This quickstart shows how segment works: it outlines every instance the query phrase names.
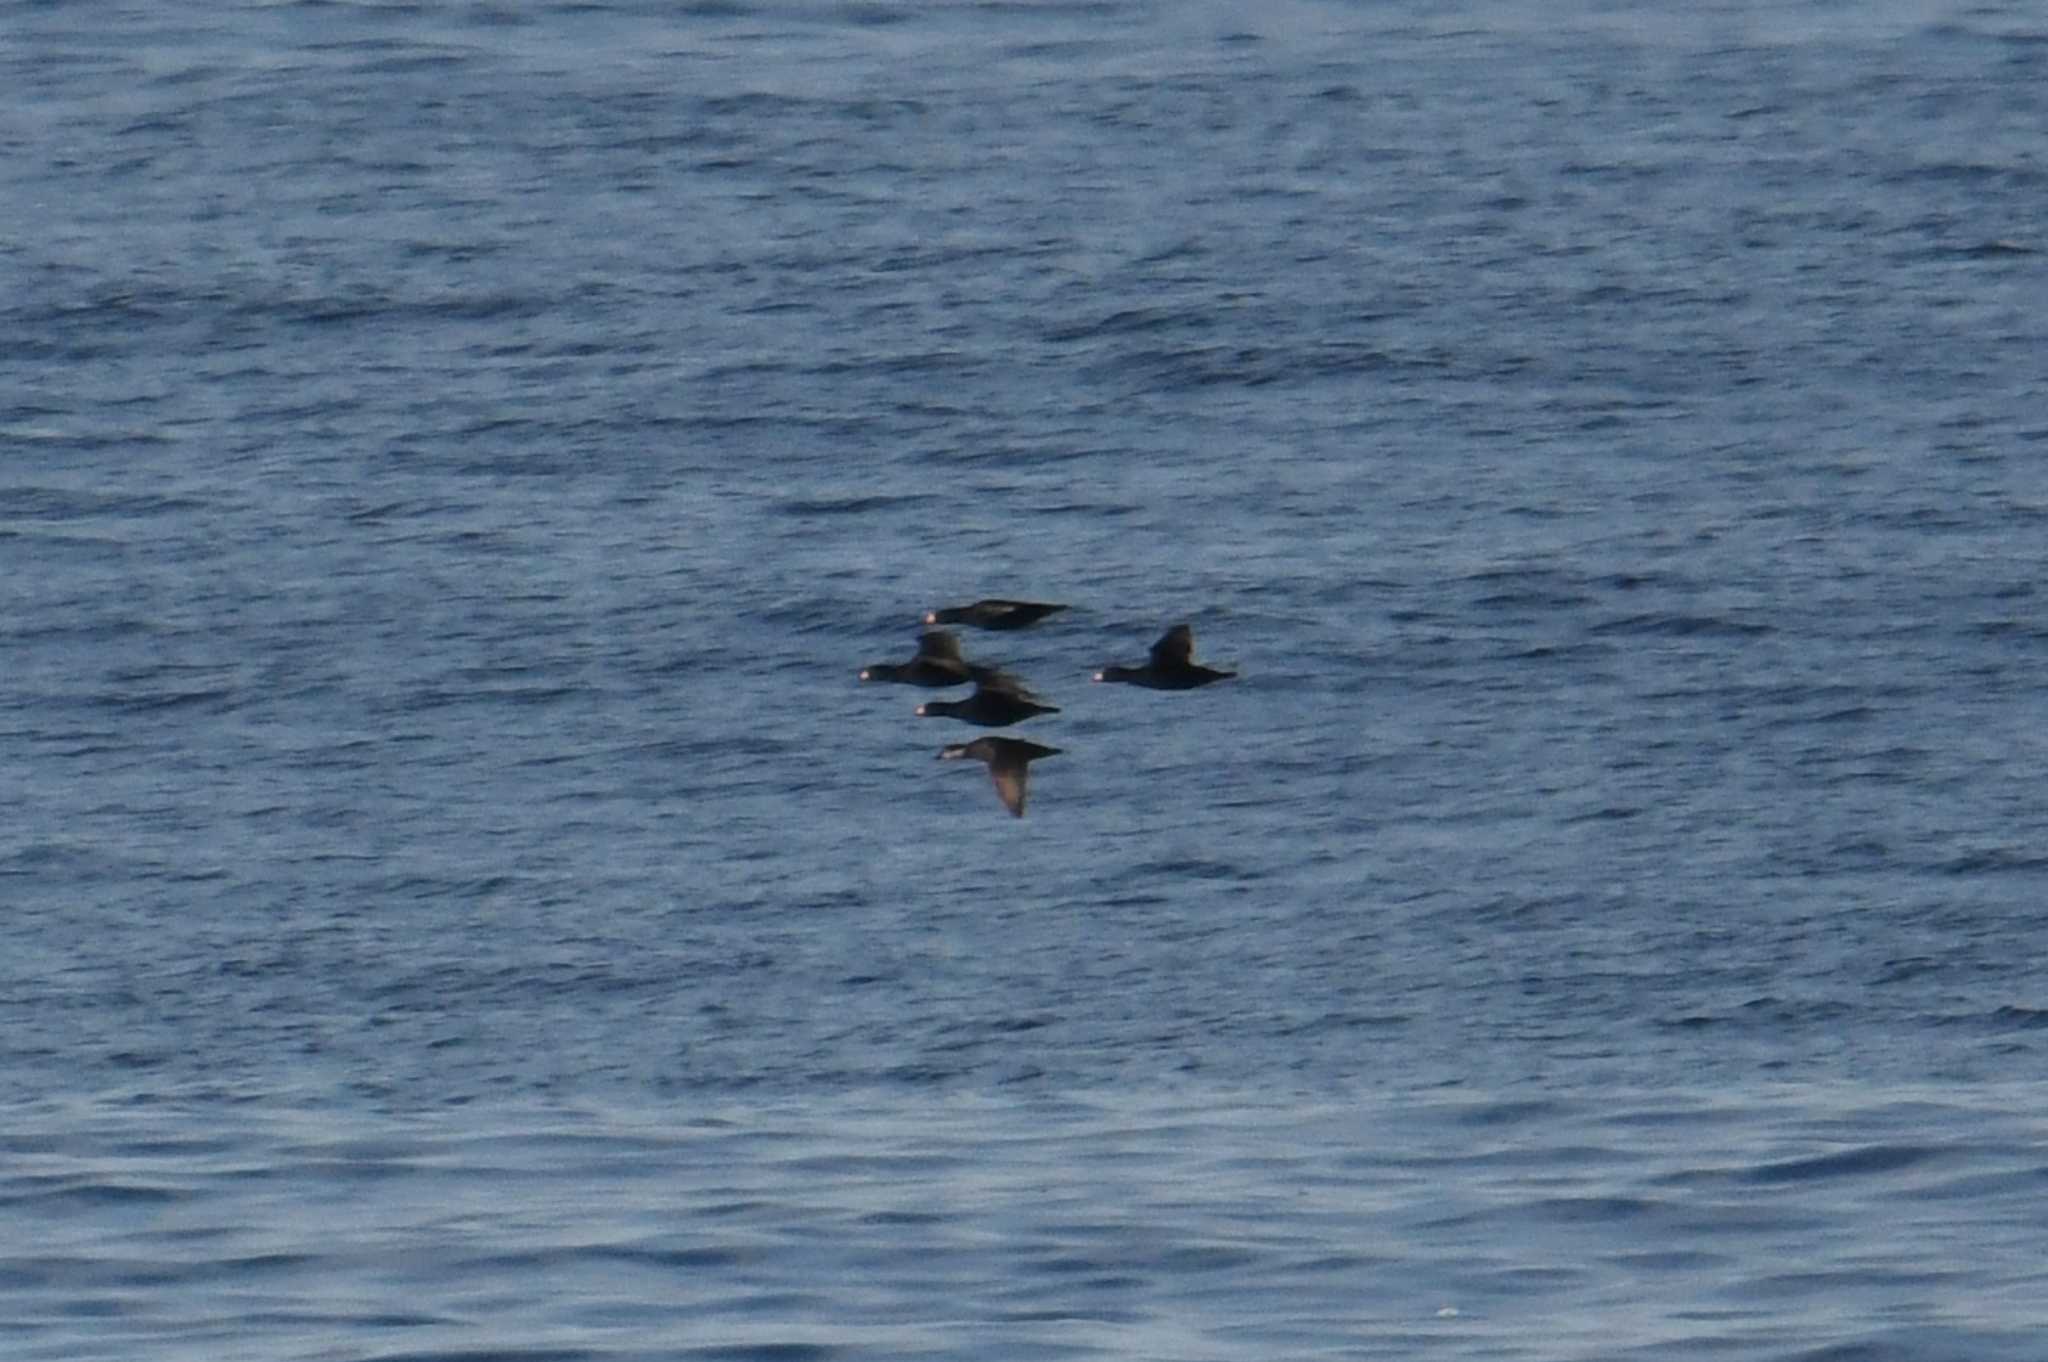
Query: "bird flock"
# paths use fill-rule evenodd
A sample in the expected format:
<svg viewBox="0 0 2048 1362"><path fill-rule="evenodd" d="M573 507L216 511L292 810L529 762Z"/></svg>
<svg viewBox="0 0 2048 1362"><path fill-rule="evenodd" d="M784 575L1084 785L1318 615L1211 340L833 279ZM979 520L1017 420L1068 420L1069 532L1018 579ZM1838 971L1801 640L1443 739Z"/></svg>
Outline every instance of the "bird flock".
<svg viewBox="0 0 2048 1362"><path fill-rule="evenodd" d="M941 626L957 624L995 632L1025 629L1068 607L1062 604L987 598L967 605L927 611L916 652L907 663L876 663L859 671L859 680L941 688L971 684L974 690L963 700L930 700L916 707L917 716L950 718L985 727L1000 728L1059 711L1003 667L969 663L954 632ZM1093 675L1096 682L1129 684L1157 690L1188 690L1237 675L1195 663L1193 630L1183 622L1170 628L1151 648L1147 661L1137 666L1107 665ZM1016 817L1024 816L1029 762L1061 753L1061 749L1007 736L986 736L944 746L937 755L943 760L972 759L986 763L1003 805Z"/></svg>

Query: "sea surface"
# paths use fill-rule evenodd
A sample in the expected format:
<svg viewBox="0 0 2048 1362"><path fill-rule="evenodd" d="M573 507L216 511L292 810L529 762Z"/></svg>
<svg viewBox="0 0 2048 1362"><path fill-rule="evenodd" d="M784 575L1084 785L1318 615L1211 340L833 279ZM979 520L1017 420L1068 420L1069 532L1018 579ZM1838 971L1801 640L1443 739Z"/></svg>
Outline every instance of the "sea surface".
<svg viewBox="0 0 2048 1362"><path fill-rule="evenodd" d="M2048 11L2022 0L1301 2L93 3L0 4L0 1358L360 1362L1433 1359L1442 1362L2042 1362L2048 1329ZM856 679L912 652L924 611L986 596L1067 604L1034 630L960 633L970 657L1013 669L1060 709L1006 732L1052 746L1014 820L977 763L934 760L979 729L913 711L938 693ZM1091 683L1180 621L1232 680L1183 694Z"/></svg>

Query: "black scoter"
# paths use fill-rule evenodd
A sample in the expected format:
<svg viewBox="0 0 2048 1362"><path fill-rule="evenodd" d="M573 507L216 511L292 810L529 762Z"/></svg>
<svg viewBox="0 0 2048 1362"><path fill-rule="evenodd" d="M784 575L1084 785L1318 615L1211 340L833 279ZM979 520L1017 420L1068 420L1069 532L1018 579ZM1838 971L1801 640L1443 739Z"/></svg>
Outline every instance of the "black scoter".
<svg viewBox="0 0 2048 1362"><path fill-rule="evenodd" d="M1052 614L1067 608L1064 604L1052 604L992 598L981 600L967 606L939 608L928 612L925 617L925 624L963 624L987 630L1013 630L1027 627Z"/></svg>
<svg viewBox="0 0 2048 1362"><path fill-rule="evenodd" d="M931 701L917 707L916 714L921 717L951 717L982 726L1002 728L1040 714L1059 713L1058 707L1048 705L1008 674L992 669L976 668L975 672L976 688L966 699L957 701Z"/></svg>
<svg viewBox="0 0 2048 1362"><path fill-rule="evenodd" d="M1028 741L1003 737L981 737L966 743L948 745L938 753L940 759L972 758L986 762L997 791L1005 806L1016 817L1023 817L1027 791L1028 763L1032 760L1058 754L1061 750Z"/></svg>
<svg viewBox="0 0 2048 1362"><path fill-rule="evenodd" d="M1148 662L1141 667L1107 666L1092 678L1098 682L1126 683L1154 689L1169 690L1190 689L1235 676L1235 672L1217 670L1193 662L1194 641L1191 627L1183 622L1173 627L1152 646Z"/></svg>
<svg viewBox="0 0 2048 1362"><path fill-rule="evenodd" d="M909 662L900 664L878 663L863 669L858 675L861 681L890 682L926 687L944 687L964 684L973 678L973 669L964 659L956 636L947 630L933 629L925 632L920 638L916 653Z"/></svg>

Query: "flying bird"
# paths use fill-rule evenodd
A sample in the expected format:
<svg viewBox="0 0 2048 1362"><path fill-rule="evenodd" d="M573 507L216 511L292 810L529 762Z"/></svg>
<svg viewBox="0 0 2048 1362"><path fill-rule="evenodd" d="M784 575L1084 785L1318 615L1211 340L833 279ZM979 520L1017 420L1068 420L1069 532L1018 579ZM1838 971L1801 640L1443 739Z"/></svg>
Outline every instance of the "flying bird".
<svg viewBox="0 0 2048 1362"><path fill-rule="evenodd" d="M1123 683L1161 690L1186 690L1233 677L1237 673L1210 668L1193 662L1194 640L1190 625L1183 623L1172 626L1151 648L1149 660L1139 668L1111 664L1096 673L1093 679L1098 682Z"/></svg>
<svg viewBox="0 0 2048 1362"><path fill-rule="evenodd" d="M963 657L957 637L948 630L932 629L921 634L916 652L909 662L900 664L880 663L864 668L858 675L861 681L890 682L933 688L963 684L972 679L973 670Z"/></svg>
<svg viewBox="0 0 2048 1362"><path fill-rule="evenodd" d="M1033 760L1057 754L1062 750L1023 740L1001 737L981 737L966 743L946 745L938 754L939 759L977 759L987 764L996 789L1005 807L1016 817L1023 817L1027 792L1028 764Z"/></svg>
<svg viewBox="0 0 2048 1362"><path fill-rule="evenodd" d="M998 669L974 668L975 690L963 701L930 701L918 706L915 712L919 717L951 717L982 726L1003 727L1043 714L1060 712L1057 707L1046 704L1014 677Z"/></svg>
<svg viewBox="0 0 2048 1362"><path fill-rule="evenodd" d="M929 625L962 624L989 630L1014 630L1029 626L1051 614L1066 609L1065 605L992 598L978 601L968 606L945 607L926 612L925 623Z"/></svg>

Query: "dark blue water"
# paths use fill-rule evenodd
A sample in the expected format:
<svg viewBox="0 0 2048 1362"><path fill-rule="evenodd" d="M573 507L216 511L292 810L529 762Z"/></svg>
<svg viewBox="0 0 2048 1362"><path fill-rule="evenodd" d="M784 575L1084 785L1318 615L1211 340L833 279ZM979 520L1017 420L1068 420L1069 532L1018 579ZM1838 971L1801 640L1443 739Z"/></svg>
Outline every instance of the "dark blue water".
<svg viewBox="0 0 2048 1362"><path fill-rule="evenodd" d="M1668 17L1591 4L53 5L12 0L0 27L0 680L0 1354L27 1359L1645 1358L2036 1360L2047 1332L2047 742L2048 26L2027 4L1701 5ZM909 656L923 610L986 595L1070 603L1031 632L962 634L1061 708L1008 732L1054 746L1014 821L977 765L933 760L972 731L855 672ZM1179 620L1236 680L1183 694L1090 684Z"/></svg>

